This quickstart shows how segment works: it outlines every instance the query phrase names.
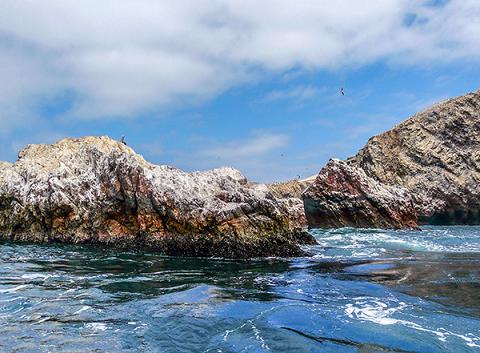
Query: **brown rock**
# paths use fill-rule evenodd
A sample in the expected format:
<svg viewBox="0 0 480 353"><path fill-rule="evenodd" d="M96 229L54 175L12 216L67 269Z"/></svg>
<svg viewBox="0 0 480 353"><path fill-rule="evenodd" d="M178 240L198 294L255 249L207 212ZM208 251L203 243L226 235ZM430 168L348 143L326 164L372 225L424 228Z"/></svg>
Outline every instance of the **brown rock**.
<svg viewBox="0 0 480 353"><path fill-rule="evenodd" d="M87 137L79 139L64 139L52 145L30 145L19 153L19 160L13 164L0 163L0 236L5 239L42 242L53 241L76 243L98 243L125 248L147 247L171 255L239 257L272 256L295 256L303 254L298 244L313 243L315 239L303 231L297 212L302 211L298 204L298 199L280 198L273 196L266 185L249 183L240 172L231 168L221 168L203 172L187 173L175 168L150 164L128 147L107 137Z"/></svg>
<svg viewBox="0 0 480 353"><path fill-rule="evenodd" d="M398 185L410 190L415 200L415 206L423 221L440 224L480 224L480 91L463 96L447 100L417 114L386 132L372 138L368 142L356 155L347 161L350 165L362 168L368 176L388 185Z"/></svg>
<svg viewBox="0 0 480 353"><path fill-rule="evenodd" d="M339 160L331 159L320 172L313 184L303 193L303 197L306 217L310 227L326 228L343 227L384 228L392 228L396 229L405 228L417 229L417 217L410 193L405 189L399 187L384 185L366 175L364 171Z"/></svg>

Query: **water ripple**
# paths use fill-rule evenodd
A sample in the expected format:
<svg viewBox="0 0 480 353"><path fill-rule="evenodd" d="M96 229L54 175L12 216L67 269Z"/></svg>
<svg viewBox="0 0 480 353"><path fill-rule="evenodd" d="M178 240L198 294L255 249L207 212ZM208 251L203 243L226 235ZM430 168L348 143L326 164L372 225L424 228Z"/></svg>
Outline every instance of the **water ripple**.
<svg viewBox="0 0 480 353"><path fill-rule="evenodd" d="M242 260L173 258L146 253L123 253L83 246L0 244L0 351L35 352L74 352L97 351L122 352L353 352L478 352L480 347L480 227L428 227L420 232L345 229L312 231L321 245L308 248L314 257L289 260L272 258L246 261Z"/></svg>

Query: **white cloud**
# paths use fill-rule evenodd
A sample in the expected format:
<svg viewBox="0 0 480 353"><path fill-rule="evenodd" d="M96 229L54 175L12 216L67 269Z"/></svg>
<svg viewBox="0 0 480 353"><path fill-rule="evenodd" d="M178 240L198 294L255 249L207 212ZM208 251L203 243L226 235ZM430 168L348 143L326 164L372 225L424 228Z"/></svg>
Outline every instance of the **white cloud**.
<svg viewBox="0 0 480 353"><path fill-rule="evenodd" d="M38 69L44 66L42 60L35 57L31 57L20 51L14 48L3 47L0 39L0 77L1 81L0 88L0 135L7 133L16 126L30 123L35 120L34 107L34 101L41 96L48 96L52 92L51 88L54 87L53 78L43 70Z"/></svg>
<svg viewBox="0 0 480 353"><path fill-rule="evenodd" d="M192 143L195 147L188 151L164 149L163 160L156 163L164 163L167 159L175 161L174 166L190 171L199 170L205 170L228 165L236 168L245 173L250 180L266 182L270 182L274 180L290 179L295 177L299 171L298 167L286 166L287 160L291 163L286 152L290 142L290 136L283 133L276 133L269 131L253 131L249 136L235 140L219 141L213 141L212 139L202 138ZM152 156L145 149L147 157ZM295 155L294 161L296 164L297 160Z"/></svg>
<svg viewBox="0 0 480 353"><path fill-rule="evenodd" d="M262 157L267 154L273 151L283 147L288 144L289 139L287 135L283 134L275 134L268 132L263 132L261 133L257 133L252 137L246 140L232 141L224 145L206 149L203 154L210 157L224 159L229 161L234 160L238 161L242 159L250 159Z"/></svg>
<svg viewBox="0 0 480 353"><path fill-rule="evenodd" d="M442 6L425 6L431 1L409 0L332 1L248 0L241 1L227 0L208 1L196 0L159 1L155 0L53 0L33 1L1 0L0 5L0 74L2 81L0 104L0 122L5 130L35 111L37 105L66 91L73 92L75 100L69 116L86 118L125 117L156 110L172 104L190 104L210 99L230 88L269 72L288 72L293 69L310 70L339 68L344 65L360 65L383 59L408 65L427 64L431 61L478 60L480 56L480 3L476 0L453 0ZM406 23L407 14L411 20Z"/></svg>

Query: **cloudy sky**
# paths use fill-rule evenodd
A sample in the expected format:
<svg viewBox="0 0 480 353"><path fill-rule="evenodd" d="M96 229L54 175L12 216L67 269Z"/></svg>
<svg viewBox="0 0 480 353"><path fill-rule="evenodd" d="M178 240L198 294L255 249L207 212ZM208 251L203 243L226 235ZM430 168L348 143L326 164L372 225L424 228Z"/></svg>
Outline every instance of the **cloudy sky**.
<svg viewBox="0 0 480 353"><path fill-rule="evenodd" d="M169 1L151 0L0 0L0 159L14 161L19 150L27 143L50 143L65 136L106 135L117 138L124 134L132 147L154 163L175 165L186 170L199 170L225 165L237 167L253 180L273 181L315 174L330 156L344 158L354 153L372 135L385 130L417 111L445 98L480 89L480 0L427 1L411 0L222 1L182 0ZM346 96L339 94L342 86Z"/></svg>

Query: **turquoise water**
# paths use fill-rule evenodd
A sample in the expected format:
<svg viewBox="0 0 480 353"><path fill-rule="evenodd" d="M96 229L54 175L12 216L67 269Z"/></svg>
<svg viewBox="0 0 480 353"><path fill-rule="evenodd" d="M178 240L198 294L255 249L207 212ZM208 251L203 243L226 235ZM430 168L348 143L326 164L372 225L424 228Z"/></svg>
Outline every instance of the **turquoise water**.
<svg viewBox="0 0 480 353"><path fill-rule="evenodd" d="M152 254L122 253L82 246L0 244L0 352L323 352L480 352L480 227L428 227L419 232L342 229L327 231L311 231L321 244L308 248L315 255L311 258L238 261L215 259L170 258Z"/></svg>

